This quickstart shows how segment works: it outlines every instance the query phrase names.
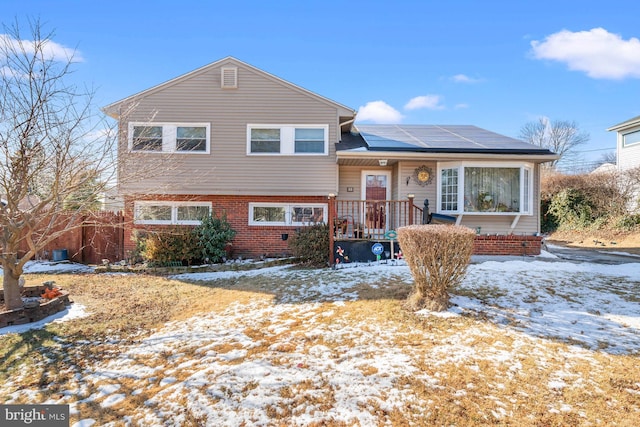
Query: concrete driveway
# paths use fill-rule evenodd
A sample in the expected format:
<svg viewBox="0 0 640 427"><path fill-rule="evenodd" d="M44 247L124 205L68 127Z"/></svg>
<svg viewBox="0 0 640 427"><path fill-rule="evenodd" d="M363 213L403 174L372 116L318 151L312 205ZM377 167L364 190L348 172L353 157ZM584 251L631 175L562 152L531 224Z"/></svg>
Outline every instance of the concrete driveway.
<svg viewBox="0 0 640 427"><path fill-rule="evenodd" d="M571 247L545 243L543 247L543 254L539 256L506 256L484 255L473 255L471 261L473 264L489 261L510 261L514 260L558 262L591 263L607 265L615 265L633 263L638 263L638 268L640 268L640 256L626 253L622 250L618 252L609 252L596 249L582 248L575 248Z"/></svg>
<svg viewBox="0 0 640 427"><path fill-rule="evenodd" d="M611 265L633 263L640 263L640 256L632 254L625 253L624 250L614 252L598 250L599 249L576 248L551 244L544 244L544 250L554 255L559 259L564 261L581 262L586 262Z"/></svg>

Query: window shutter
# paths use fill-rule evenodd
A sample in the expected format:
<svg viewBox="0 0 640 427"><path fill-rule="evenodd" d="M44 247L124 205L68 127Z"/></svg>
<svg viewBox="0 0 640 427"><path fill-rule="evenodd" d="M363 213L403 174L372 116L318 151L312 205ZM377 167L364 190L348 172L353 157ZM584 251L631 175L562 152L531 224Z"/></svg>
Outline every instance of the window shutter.
<svg viewBox="0 0 640 427"><path fill-rule="evenodd" d="M221 88L226 89L234 89L238 87L237 82L237 67L223 67L221 70Z"/></svg>

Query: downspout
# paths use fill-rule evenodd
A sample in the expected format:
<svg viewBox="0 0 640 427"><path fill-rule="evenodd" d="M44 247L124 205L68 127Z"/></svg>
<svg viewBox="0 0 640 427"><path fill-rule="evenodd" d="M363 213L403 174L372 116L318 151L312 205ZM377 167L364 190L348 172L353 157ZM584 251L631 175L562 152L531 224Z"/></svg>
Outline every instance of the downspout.
<svg viewBox="0 0 640 427"><path fill-rule="evenodd" d="M340 131L341 132L342 127L346 125L354 122L356 118L354 116L354 118L341 123L339 123L339 127Z"/></svg>

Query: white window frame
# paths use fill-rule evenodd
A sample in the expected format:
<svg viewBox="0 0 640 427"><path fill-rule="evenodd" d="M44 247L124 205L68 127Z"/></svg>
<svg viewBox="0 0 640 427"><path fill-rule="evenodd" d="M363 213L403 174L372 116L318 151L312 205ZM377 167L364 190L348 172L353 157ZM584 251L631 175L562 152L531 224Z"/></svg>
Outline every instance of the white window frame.
<svg viewBox="0 0 640 427"><path fill-rule="evenodd" d="M199 123L179 122L172 123L164 122L130 122L128 125L128 151L136 153L169 153L174 154L197 155L210 154L211 138L211 127L210 123L197 122ZM162 126L162 151L148 150L134 150L133 145L134 127L143 126L147 127ZM177 150L177 129L180 127L206 127L206 148L204 151L182 150Z"/></svg>
<svg viewBox="0 0 640 427"><path fill-rule="evenodd" d="M178 207L197 206L208 207L210 215L212 211L212 206L211 202L163 201L134 201L134 224L149 225L200 225L202 221L196 220L178 220ZM167 206L171 207L171 220L137 220L139 209L144 206Z"/></svg>
<svg viewBox="0 0 640 427"><path fill-rule="evenodd" d="M279 203L257 202L251 202L249 205L249 225L256 226L302 226L311 224L306 222L294 222L292 216L293 208L323 208L323 222L325 222L328 217L328 204L318 203ZM276 222L254 221L254 207L263 207L284 208L285 214L285 218L284 222Z"/></svg>
<svg viewBox="0 0 640 427"><path fill-rule="evenodd" d="M329 152L329 145L328 140L329 126L325 124L247 124L247 135L246 154L249 156L328 156ZM280 129L280 152L276 153L255 153L251 151L251 129ZM324 143L323 152L313 153L295 153L295 129L324 129Z"/></svg>
<svg viewBox="0 0 640 427"><path fill-rule="evenodd" d="M533 215L533 187L534 165L527 162L482 162L464 161L462 162L442 162L438 164L437 208L437 213L465 215L502 216L527 215ZM483 168L516 168L520 169L520 211L514 212L473 212L464 210L464 167ZM442 170L447 169L458 169L457 202L457 210L446 210L442 209L442 193L441 182Z"/></svg>
<svg viewBox="0 0 640 427"><path fill-rule="evenodd" d="M624 148L629 147L640 144L640 137L637 142L636 140L635 142L627 143L626 140L628 135L636 134L640 134L640 129L635 129L635 130L622 134L622 147Z"/></svg>

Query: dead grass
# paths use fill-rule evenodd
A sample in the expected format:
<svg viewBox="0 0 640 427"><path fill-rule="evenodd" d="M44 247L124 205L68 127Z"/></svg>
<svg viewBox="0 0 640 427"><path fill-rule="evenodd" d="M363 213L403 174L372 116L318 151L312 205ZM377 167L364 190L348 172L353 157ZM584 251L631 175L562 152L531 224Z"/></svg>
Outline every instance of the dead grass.
<svg viewBox="0 0 640 427"><path fill-rule="evenodd" d="M286 366L296 362L289 355L307 353L314 347L323 346L328 349L327 357L338 360L346 349L357 349L363 345L358 335L335 338L312 331L353 327L374 337L380 331L393 331L393 347L409 356L417 372L397 378L393 387L408 396L401 407L387 407L384 396L358 404L377 418L379 425L506 425L529 426L634 425L640 416L640 382L637 375L639 365L638 356L619 356L596 352L577 353L566 344L519 335L492 324L479 316L447 318L418 316L401 309L410 288L391 280L373 287L363 282L353 288L361 295L359 300L336 305L331 302L321 302L302 317L294 313L278 313L278 323L287 325L287 332L269 328L276 319L266 319L244 329L244 334L256 344L247 350L245 358L271 357L272 364ZM2 389L4 397L17 389L39 390L31 399L54 399L66 390L76 387L90 364L107 361L118 354L120 344L136 342L167 322L187 319L195 315L213 312L220 313L235 304L274 303L295 292L300 283L262 277L207 284L193 284L152 276L62 275L54 276L29 276L30 281L55 280L59 286L70 291L73 300L86 306L90 317L48 326L45 330L0 336L0 384L11 378L16 387ZM180 356L170 349L151 360L139 360L140 364L160 369L157 380L137 394L132 394L141 387L131 378L116 379L120 387L119 392L128 396L122 404L107 409L93 401L77 404L83 417L121 426L123 416L135 414L151 398L160 396L166 386L161 385L162 371L173 367L176 363L196 356L197 348L180 348ZM325 376L279 387L278 400L266 409L272 425L289 425L291 418L302 413L327 413L336 403L336 389ZM184 395L182 426L206 425L206 414L191 405ZM362 353L362 363L355 369L363 376L369 378L384 376L385 372L375 365L375 355ZM243 349L238 342L229 342L211 349L220 353ZM327 426L354 425L327 417L308 425ZM238 391L245 397L261 386L251 380ZM87 397L94 393L101 383L95 383L82 394ZM231 398L235 390L220 384L222 393ZM180 371L169 374L181 382L187 376ZM479 298L494 296L495 290L488 288ZM229 365L238 364L240 359L228 361ZM303 361L298 368L306 369Z"/></svg>
<svg viewBox="0 0 640 427"><path fill-rule="evenodd" d="M607 230L601 231L557 231L553 233L547 238L547 242L562 245L574 247L596 249L604 251L620 251L640 255L640 232L614 232Z"/></svg>

